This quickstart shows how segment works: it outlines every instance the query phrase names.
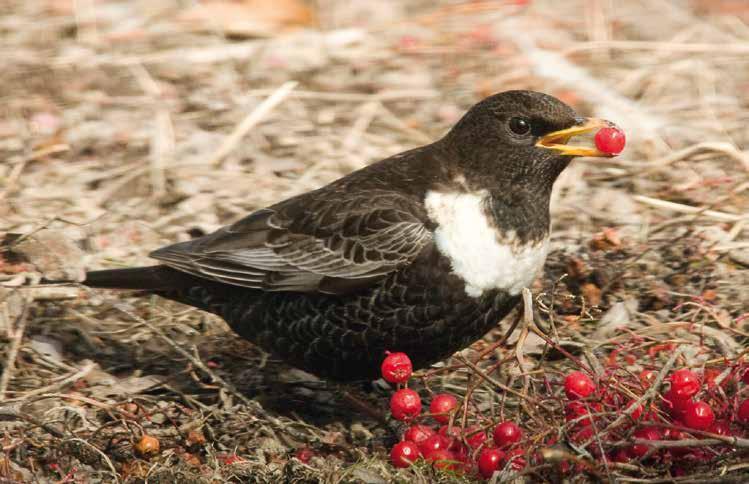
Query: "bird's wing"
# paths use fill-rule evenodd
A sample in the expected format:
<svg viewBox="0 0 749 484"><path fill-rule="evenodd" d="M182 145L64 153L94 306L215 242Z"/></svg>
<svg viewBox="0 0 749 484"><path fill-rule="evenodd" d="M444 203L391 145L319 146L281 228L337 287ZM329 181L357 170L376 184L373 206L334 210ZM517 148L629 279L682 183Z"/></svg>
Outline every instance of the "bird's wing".
<svg viewBox="0 0 749 484"><path fill-rule="evenodd" d="M240 221L201 238L168 246L153 252L151 256L174 268L200 277L234 285L272 291L315 291L334 294L346 293L366 286L413 261L426 246L432 243L432 233L426 226L428 219L423 205L406 196L383 190L373 190L353 196L342 192L311 192L255 212Z"/></svg>

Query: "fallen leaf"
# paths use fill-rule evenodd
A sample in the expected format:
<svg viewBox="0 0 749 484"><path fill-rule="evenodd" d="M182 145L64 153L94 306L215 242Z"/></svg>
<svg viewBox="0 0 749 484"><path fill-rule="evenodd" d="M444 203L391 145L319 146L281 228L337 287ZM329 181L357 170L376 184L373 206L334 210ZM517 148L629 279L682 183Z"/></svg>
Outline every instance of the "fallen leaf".
<svg viewBox="0 0 749 484"><path fill-rule="evenodd" d="M620 248L622 244L621 238L618 232L615 228L605 228L600 232L596 233L591 240L590 245L592 249L606 251Z"/></svg>
<svg viewBox="0 0 749 484"><path fill-rule="evenodd" d="M299 0L213 0L199 3L181 14L179 19L187 23L197 30L219 30L229 35L245 37L270 37L286 31L312 26L316 23L316 17L312 9Z"/></svg>

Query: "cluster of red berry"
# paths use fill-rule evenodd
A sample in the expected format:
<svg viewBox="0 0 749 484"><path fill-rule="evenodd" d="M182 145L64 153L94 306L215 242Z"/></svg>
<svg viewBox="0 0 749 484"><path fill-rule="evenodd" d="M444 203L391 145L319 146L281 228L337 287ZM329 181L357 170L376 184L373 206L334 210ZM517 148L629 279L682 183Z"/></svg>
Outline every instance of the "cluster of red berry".
<svg viewBox="0 0 749 484"><path fill-rule="evenodd" d="M697 372L684 368L674 371L667 380L671 387L661 396L656 397L646 412L636 399L623 403L619 395L598 387L588 375L578 371L568 374L565 380L565 394L569 400L565 408L565 419L576 429L570 440L584 445L593 456L600 457L605 452L608 459L614 462L627 462L645 459L659 460L675 464L680 461L706 461L729 446L710 447L701 445L667 446L654 447L642 441L675 441L708 437L712 434L719 436L739 436L749 433L749 398L740 399L739 392L729 395L729 387L732 383L738 389L739 378L749 385L749 370L740 366L728 367L725 373L713 368L706 368L701 378ZM619 410L630 416L608 435L596 435L612 420L604 418ZM642 391L646 391L656 380L657 374L652 370L644 370L638 375ZM640 441L626 447L615 447L607 452L604 447L620 439Z"/></svg>
<svg viewBox="0 0 749 484"><path fill-rule="evenodd" d="M408 467L421 457L438 468L480 475L487 478L506 465L516 470L522 469L526 464L524 449L517 445L522 439L523 431L515 422L507 421L494 425L491 441L487 436L487 428L475 424L461 428L454 420L460 404L455 396L445 393L432 396L428 414L421 415L422 405L420 395L415 391L403 386L391 396L390 408L393 418L411 424L404 433L402 440L392 447L390 455L392 464L396 467ZM405 386L412 373L412 363L405 353L389 353L381 365L382 375L387 382ZM438 428L415 422L422 417L429 417L442 426Z"/></svg>
<svg viewBox="0 0 749 484"><path fill-rule="evenodd" d="M564 417L567 423L564 433L573 448L609 462L655 462L672 466L673 472L678 472L678 463L683 461L704 462L729 449L730 443L712 446L695 444L695 439L749 435L749 369L744 362L726 365L723 371L709 367L699 372L684 368L675 371L663 381L669 385L665 393L646 393L659 376L652 370L643 370L639 376L632 374L632 380L613 379L609 371L598 377L598 385L586 371L572 371L564 377ZM524 444L532 441L547 447L557 443L552 436L523 440L523 429L513 421L493 422L484 417L468 414L469 403L447 393L432 395L428 413L422 414L421 395L406 386L412 374L412 362L405 353L390 353L384 360L381 368L383 378L399 387L389 400L392 417L410 425L390 453L392 465L406 468L421 458L438 468L489 478L496 471L504 469L521 470L529 463L538 464L543 460L539 451L525 449ZM684 440L684 446L650 444L646 441L673 441ZM442 427L430 426L426 420L430 418ZM563 463L562 467L570 468L569 463Z"/></svg>

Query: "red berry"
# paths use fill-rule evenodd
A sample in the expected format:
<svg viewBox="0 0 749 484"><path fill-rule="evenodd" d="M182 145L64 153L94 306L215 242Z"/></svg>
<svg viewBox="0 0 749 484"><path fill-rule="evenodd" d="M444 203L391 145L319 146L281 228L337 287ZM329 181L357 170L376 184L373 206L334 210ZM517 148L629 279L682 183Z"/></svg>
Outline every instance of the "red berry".
<svg viewBox="0 0 749 484"><path fill-rule="evenodd" d="M451 426L445 425L438 430L439 435L443 436L449 443L449 450L457 450L462 444L461 439L462 435L460 427L455 426Z"/></svg>
<svg viewBox="0 0 749 484"><path fill-rule="evenodd" d="M489 479L496 470L500 469L501 463L505 455L504 451L494 448L485 448L480 454L478 460L478 468L482 477Z"/></svg>
<svg viewBox="0 0 749 484"><path fill-rule="evenodd" d="M697 430L706 430L714 423L715 419L714 413L710 405L702 401L696 401L687 406L684 414L683 419L686 426Z"/></svg>
<svg viewBox="0 0 749 484"><path fill-rule="evenodd" d="M749 399L744 399L740 404L738 410L738 420L744 423L749 424Z"/></svg>
<svg viewBox="0 0 749 484"><path fill-rule="evenodd" d="M748 368L744 371L742 379L743 383L748 384L749 386L749 368Z"/></svg>
<svg viewBox="0 0 749 484"><path fill-rule="evenodd" d="M381 367L381 373L383 378L390 383L405 383L411 376L413 372L412 362L405 353L398 352L388 354L383 361Z"/></svg>
<svg viewBox="0 0 749 484"><path fill-rule="evenodd" d="M403 441L394 445L390 453L390 457L392 465L397 468L402 468L409 467L420 455L419 449L416 443L409 441Z"/></svg>
<svg viewBox="0 0 749 484"><path fill-rule="evenodd" d="M685 411L692 402L691 397L682 398L676 395L671 388L664 396L664 401L666 409L673 418L679 419L683 418Z"/></svg>
<svg viewBox="0 0 749 484"><path fill-rule="evenodd" d="M466 441L471 448L475 449L482 445L486 441L487 437L486 433L478 425L473 425L467 428L466 428L464 433L466 437Z"/></svg>
<svg viewBox="0 0 749 484"><path fill-rule="evenodd" d="M464 445L462 443L458 442L454 449L453 448L449 449L454 455L457 460L463 463L471 463L471 461L468 448Z"/></svg>
<svg viewBox="0 0 749 484"><path fill-rule="evenodd" d="M626 138L624 132L615 127L605 127L598 131L595 136L595 146L601 151L608 154L617 155L622 152L626 142Z"/></svg>
<svg viewBox="0 0 749 484"><path fill-rule="evenodd" d="M419 445L425 440L429 437L435 434L434 430L428 426L416 424L409 427L406 431L403 436L403 441L410 441L415 443Z"/></svg>
<svg viewBox="0 0 749 484"><path fill-rule="evenodd" d="M700 381L697 374L688 369L681 369L674 372L671 377L671 392L678 398L685 399L693 396L700 390Z"/></svg>
<svg viewBox="0 0 749 484"><path fill-rule="evenodd" d="M422 407L420 398L417 392L407 388L399 390L392 395L390 402L390 407L393 417L397 420L406 421L418 416L421 411Z"/></svg>
<svg viewBox="0 0 749 484"><path fill-rule="evenodd" d="M458 404L457 400L452 394L439 394L434 396L430 404L430 412L435 420L444 424L448 422L450 418L450 414L457 408Z"/></svg>
<svg viewBox="0 0 749 484"><path fill-rule="evenodd" d="M419 447L423 456L427 457L433 452L439 450L447 450L450 444L449 440L443 436L438 434L433 434L420 443Z"/></svg>
<svg viewBox="0 0 749 484"><path fill-rule="evenodd" d="M643 408L641 405L637 404L633 401L626 407L626 410L630 410L633 406L635 407L631 414L630 413L631 418L635 420L639 420L643 413Z"/></svg>
<svg viewBox="0 0 749 484"><path fill-rule="evenodd" d="M456 470L458 466L458 462L456 457L453 452L445 449L438 449L425 456L426 459L432 462L434 467L436 468L448 470Z"/></svg>
<svg viewBox="0 0 749 484"><path fill-rule="evenodd" d="M713 423L708 429L707 431L718 435L725 436L729 436L732 434L730 424L728 421L722 420L718 420Z"/></svg>
<svg viewBox="0 0 749 484"><path fill-rule="evenodd" d="M570 400L574 400L587 397L593 393L596 389L596 386L590 377L584 373L579 371L575 371L567 375L564 382L564 389L567 396Z"/></svg>
<svg viewBox="0 0 749 484"><path fill-rule="evenodd" d="M311 459L314 455L314 451L312 449L305 447L297 450L294 456L303 463L308 464Z"/></svg>
<svg viewBox="0 0 749 484"><path fill-rule="evenodd" d="M657 377L657 373L655 371L646 369L642 371L639 375L639 379L643 388L649 388Z"/></svg>
<svg viewBox="0 0 749 484"><path fill-rule="evenodd" d="M590 414L601 412L601 405L597 403L593 403L586 405L586 403L581 401L571 401L565 407L565 420L569 422ZM592 422L590 418L585 418L576 422L576 425L581 426L586 426L591 425Z"/></svg>
<svg viewBox="0 0 749 484"><path fill-rule="evenodd" d="M682 431L675 429L665 429L663 435L664 439L669 440L682 440L687 437ZM690 452L690 449L687 447L671 447L667 449L669 453L674 456L682 456Z"/></svg>
<svg viewBox="0 0 749 484"><path fill-rule="evenodd" d="M660 440L662 436L660 431L654 427L644 427L636 430L633 434L635 438L649 440ZM629 449L629 454L634 458L640 458L647 454L650 448L647 444L634 444Z"/></svg>
<svg viewBox="0 0 749 484"><path fill-rule="evenodd" d="M712 389L716 387L716 379L723 373L719 369L713 368L705 368L703 375L703 380L708 387ZM721 387L726 387L728 383L729 379L725 377L721 382Z"/></svg>
<svg viewBox="0 0 749 484"><path fill-rule="evenodd" d="M496 426L493 433L493 439L497 446L502 447L507 447L521 440L523 432L521 428L515 423L511 421L505 421Z"/></svg>
<svg viewBox="0 0 749 484"><path fill-rule="evenodd" d="M619 463L628 463L631 459L628 453L625 449L621 448L616 450L610 458L613 461Z"/></svg>
<svg viewBox="0 0 749 484"><path fill-rule="evenodd" d="M523 469L526 465L525 452L522 448L516 448L509 451L505 454L504 459L505 463L510 463L511 468L514 470L519 470Z"/></svg>

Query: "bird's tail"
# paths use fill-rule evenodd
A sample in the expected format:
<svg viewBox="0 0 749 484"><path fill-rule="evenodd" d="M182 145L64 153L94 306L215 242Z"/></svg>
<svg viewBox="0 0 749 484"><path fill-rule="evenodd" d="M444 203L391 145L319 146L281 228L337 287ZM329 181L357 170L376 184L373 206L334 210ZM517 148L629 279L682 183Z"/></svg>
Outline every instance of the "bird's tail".
<svg viewBox="0 0 749 484"><path fill-rule="evenodd" d="M83 284L90 287L101 288L136 290L153 291L169 291L187 288L196 284L196 278L190 275L162 265L153 266L93 271L87 273Z"/></svg>

